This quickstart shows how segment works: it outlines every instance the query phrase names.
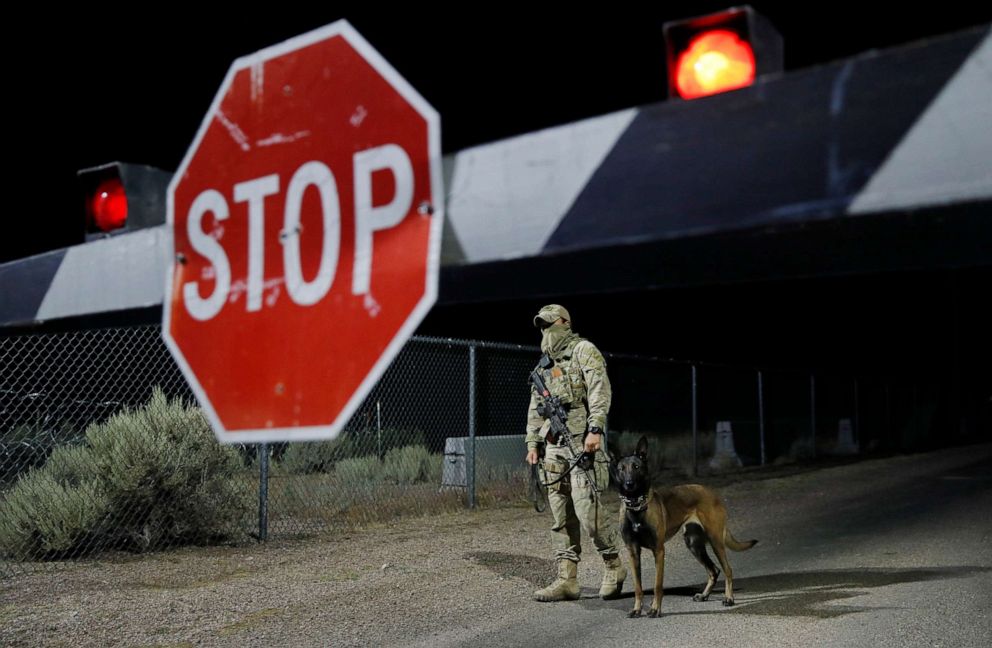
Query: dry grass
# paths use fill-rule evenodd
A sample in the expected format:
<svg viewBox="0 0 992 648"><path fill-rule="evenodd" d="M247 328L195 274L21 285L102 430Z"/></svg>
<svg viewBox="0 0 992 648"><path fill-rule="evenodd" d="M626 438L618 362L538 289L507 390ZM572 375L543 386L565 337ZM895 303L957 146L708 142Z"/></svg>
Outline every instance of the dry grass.
<svg viewBox="0 0 992 648"><path fill-rule="evenodd" d="M467 494L463 488L439 488L439 480L431 483L404 484L373 480L342 479L334 473L313 473L302 475L277 475L269 478L269 515L270 533L304 534L338 528L357 528L370 523L406 517L461 510L465 507ZM500 479L480 479L476 495L478 504L485 506L525 501L527 484L525 470L503 474Z"/></svg>

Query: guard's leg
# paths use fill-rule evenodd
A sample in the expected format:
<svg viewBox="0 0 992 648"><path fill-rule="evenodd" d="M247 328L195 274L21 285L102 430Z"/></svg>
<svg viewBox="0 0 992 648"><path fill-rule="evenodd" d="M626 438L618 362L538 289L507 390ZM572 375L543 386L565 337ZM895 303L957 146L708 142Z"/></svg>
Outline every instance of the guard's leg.
<svg viewBox="0 0 992 648"><path fill-rule="evenodd" d="M557 563L558 571L556 580L546 587L534 592L534 599L543 602L549 602L565 600L577 600L580 596L580 590L577 580L577 566L575 562L561 558Z"/></svg>
<svg viewBox="0 0 992 648"><path fill-rule="evenodd" d="M551 531L554 556L557 563L557 578L549 585L534 592L534 600L545 601L575 600L579 598L580 590L577 579L577 564L581 550L580 539L580 525L572 502L570 481L566 478L548 487L548 499L553 521ZM545 466L549 481L553 481L562 475L567 465L559 462L552 449L546 459Z"/></svg>
<svg viewBox="0 0 992 648"><path fill-rule="evenodd" d="M604 563L604 568L599 595L604 599L616 598L620 595L626 575L626 570L619 555L619 538L616 525L615 516L608 514L601 504L600 500L592 486L587 475L576 468L571 475L572 500L578 517L586 533L592 540ZM596 481L604 487L607 483L606 464L596 464Z"/></svg>
<svg viewBox="0 0 992 648"><path fill-rule="evenodd" d="M564 478L548 487L548 498L553 520L551 529L553 554L556 560L566 559L575 562L580 561L581 547L580 519L573 498L573 490L569 474ZM563 457L564 450L553 446L548 449L545 465L549 483L559 479L567 468L567 460Z"/></svg>
<svg viewBox="0 0 992 648"><path fill-rule="evenodd" d="M597 550L601 555L610 556L618 554L619 537L615 515L608 514L599 501L596 494L584 472L577 468L571 472L571 482L572 498L576 513L586 533L592 540ZM601 488L605 487L608 478L606 472L605 464L597 463L595 472L597 481ZM599 451L596 456L598 461L603 451Z"/></svg>

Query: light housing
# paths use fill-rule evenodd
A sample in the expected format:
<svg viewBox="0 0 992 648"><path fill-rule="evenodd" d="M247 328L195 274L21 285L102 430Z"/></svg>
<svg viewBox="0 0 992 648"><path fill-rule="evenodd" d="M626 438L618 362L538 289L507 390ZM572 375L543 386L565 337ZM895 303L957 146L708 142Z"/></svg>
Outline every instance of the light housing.
<svg viewBox="0 0 992 648"><path fill-rule="evenodd" d="M781 72L783 68L783 51L781 35L767 19L746 5L703 16L665 23L663 30L666 46L668 81L669 98L692 99L749 86L761 75Z"/></svg>
<svg viewBox="0 0 992 648"><path fill-rule="evenodd" d="M165 223L166 193L172 174L150 166L116 162L77 171L77 178L82 198L85 238L92 240Z"/></svg>

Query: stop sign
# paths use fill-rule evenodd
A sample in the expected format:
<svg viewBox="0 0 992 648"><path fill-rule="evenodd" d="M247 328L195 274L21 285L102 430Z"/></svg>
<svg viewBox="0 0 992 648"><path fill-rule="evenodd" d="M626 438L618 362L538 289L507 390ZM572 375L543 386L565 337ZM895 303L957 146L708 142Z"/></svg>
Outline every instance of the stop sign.
<svg viewBox="0 0 992 648"><path fill-rule="evenodd" d="M163 337L210 419L221 443L326 438L335 437L435 301L442 225L439 118L437 114L348 23L341 21L235 61L168 190L168 222L174 244L163 315Z"/></svg>

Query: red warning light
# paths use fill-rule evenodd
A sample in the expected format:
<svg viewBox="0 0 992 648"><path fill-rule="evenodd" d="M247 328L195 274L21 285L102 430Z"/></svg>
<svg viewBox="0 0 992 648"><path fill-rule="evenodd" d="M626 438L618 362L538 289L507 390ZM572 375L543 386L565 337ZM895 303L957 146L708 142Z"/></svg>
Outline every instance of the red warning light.
<svg viewBox="0 0 992 648"><path fill-rule="evenodd" d="M119 178L112 178L102 182L90 198L89 209L93 224L101 231L108 232L123 227L127 221L128 205L124 186Z"/></svg>
<svg viewBox="0 0 992 648"><path fill-rule="evenodd" d="M84 239L95 240L164 224L166 207L166 192L172 173L146 165L125 163L117 161L77 171L80 222L84 224Z"/></svg>
<svg viewBox="0 0 992 648"><path fill-rule="evenodd" d="M687 99L695 98L744 87L754 82L756 68L754 53L749 43L733 32L725 30L717 30L701 33L692 39L688 47L679 57L677 64L676 86L680 96Z"/></svg>
<svg viewBox="0 0 992 648"><path fill-rule="evenodd" d="M764 76L783 72L783 54L782 37L769 20L745 5L706 15L664 23L663 32L666 43L666 59L668 78L668 95L673 98L690 99L711 95L745 87L760 82Z"/></svg>

